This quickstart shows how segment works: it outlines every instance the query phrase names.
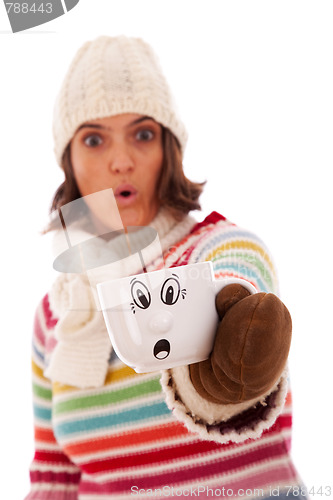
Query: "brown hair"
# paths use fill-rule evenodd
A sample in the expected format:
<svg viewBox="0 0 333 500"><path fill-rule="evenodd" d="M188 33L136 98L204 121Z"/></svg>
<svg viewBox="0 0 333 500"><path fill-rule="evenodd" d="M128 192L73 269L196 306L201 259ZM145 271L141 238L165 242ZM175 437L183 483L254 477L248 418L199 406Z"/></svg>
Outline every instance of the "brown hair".
<svg viewBox="0 0 333 500"><path fill-rule="evenodd" d="M162 127L162 136L164 156L161 174L158 184L158 194L160 205L169 208L173 215L177 220L181 220L184 216L192 210L200 210L201 208L199 201L205 182L199 183L190 181L185 175L183 170L181 149L178 140L169 129ZM62 167L64 172L65 178L64 182L59 186L55 193L51 204L50 213L58 209L64 205L81 197L74 175L70 155L70 143L65 150L62 159ZM45 233L52 230L60 228L59 218L57 217L49 223L43 232Z"/></svg>

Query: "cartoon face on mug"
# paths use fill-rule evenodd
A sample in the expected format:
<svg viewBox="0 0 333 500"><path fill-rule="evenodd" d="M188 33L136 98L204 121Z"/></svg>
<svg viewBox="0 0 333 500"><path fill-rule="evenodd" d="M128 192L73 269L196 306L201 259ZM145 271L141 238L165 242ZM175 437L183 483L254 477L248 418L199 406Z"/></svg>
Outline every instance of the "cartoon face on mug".
<svg viewBox="0 0 333 500"><path fill-rule="evenodd" d="M102 283L97 287L106 325L114 348L120 358L138 372L154 371L199 361L207 358L211 351L217 324L217 313L215 307L215 299L216 289L210 262L145 273Z"/></svg>
<svg viewBox="0 0 333 500"><path fill-rule="evenodd" d="M136 277L131 280L131 293L133 300L130 305L134 314L137 313L141 315L143 310L146 311L145 315L149 315L148 310L150 306L154 312L149 316L148 327L152 332L160 333L162 335L171 331L173 326L173 321L176 308L169 309L172 306L176 306L177 302L186 297L186 289L181 287L179 277L175 272L162 283L160 290L156 290L157 293L151 293L145 283ZM169 356L171 348L170 339L162 338L155 343L153 350L154 357L159 360L165 359ZM156 303L152 305L152 294Z"/></svg>

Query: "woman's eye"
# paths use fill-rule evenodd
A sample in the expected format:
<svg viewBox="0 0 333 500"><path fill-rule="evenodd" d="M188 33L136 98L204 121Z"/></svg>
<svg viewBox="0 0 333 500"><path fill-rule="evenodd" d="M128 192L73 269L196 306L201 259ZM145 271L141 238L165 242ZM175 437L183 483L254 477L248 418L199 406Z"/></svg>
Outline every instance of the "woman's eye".
<svg viewBox="0 0 333 500"><path fill-rule="evenodd" d="M136 135L136 139L140 141L149 141L153 139L154 138L154 134L151 130L145 129L144 130L140 130Z"/></svg>
<svg viewBox="0 0 333 500"><path fill-rule="evenodd" d="M179 297L180 293L180 285L178 280L174 278L170 278L165 281L165 282L162 287L161 292L161 301L167 305L172 305L176 303Z"/></svg>
<svg viewBox="0 0 333 500"><path fill-rule="evenodd" d="M102 142L101 136L93 134L88 136L84 139L84 143L89 147L94 147L99 146Z"/></svg>
<svg viewBox="0 0 333 500"><path fill-rule="evenodd" d="M142 282L138 281L137 281L132 284L131 291L132 297L134 302L139 308L143 309L147 309L149 306L151 302L151 296L147 287Z"/></svg>

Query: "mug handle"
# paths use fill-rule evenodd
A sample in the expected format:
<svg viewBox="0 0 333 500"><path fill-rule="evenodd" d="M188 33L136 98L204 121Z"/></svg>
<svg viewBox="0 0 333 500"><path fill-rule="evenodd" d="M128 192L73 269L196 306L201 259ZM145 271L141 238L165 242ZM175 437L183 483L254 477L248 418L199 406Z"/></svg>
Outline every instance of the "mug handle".
<svg viewBox="0 0 333 500"><path fill-rule="evenodd" d="M226 278L214 279L215 295L216 295L226 286L230 284L239 284L243 286L245 288L252 294L258 293L256 289L250 282L240 278L233 277L231 278Z"/></svg>

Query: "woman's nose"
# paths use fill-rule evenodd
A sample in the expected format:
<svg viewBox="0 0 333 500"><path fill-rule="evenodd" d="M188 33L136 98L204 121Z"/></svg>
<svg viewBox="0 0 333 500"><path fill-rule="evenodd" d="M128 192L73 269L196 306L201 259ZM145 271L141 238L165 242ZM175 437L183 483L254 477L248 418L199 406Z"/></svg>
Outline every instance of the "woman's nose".
<svg viewBox="0 0 333 500"><path fill-rule="evenodd" d="M134 166L134 161L131 155L130 148L126 144L122 143L120 144L114 145L111 149L109 157L109 162L110 170L114 173L125 173L131 170L133 170Z"/></svg>

